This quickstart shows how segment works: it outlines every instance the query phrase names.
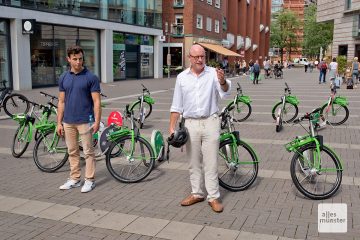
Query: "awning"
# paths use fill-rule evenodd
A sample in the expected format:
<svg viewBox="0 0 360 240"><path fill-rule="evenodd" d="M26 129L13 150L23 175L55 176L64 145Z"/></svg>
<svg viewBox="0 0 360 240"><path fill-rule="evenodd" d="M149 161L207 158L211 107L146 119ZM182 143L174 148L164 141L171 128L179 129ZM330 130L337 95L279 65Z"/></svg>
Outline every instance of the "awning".
<svg viewBox="0 0 360 240"><path fill-rule="evenodd" d="M210 50L218 53L225 56L230 56L241 57L241 55L237 53L227 49L219 45L212 44L206 43L197 43L200 45Z"/></svg>

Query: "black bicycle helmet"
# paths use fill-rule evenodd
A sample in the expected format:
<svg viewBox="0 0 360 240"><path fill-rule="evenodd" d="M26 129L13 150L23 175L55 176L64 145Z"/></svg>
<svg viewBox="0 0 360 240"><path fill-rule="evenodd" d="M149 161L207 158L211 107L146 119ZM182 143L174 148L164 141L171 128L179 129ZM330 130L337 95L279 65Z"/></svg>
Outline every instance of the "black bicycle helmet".
<svg viewBox="0 0 360 240"><path fill-rule="evenodd" d="M176 148L180 148L181 147L187 142L188 138L188 131L186 127L184 125L184 120L183 118L179 125L179 129L175 130L175 132L168 137L167 140L168 144Z"/></svg>

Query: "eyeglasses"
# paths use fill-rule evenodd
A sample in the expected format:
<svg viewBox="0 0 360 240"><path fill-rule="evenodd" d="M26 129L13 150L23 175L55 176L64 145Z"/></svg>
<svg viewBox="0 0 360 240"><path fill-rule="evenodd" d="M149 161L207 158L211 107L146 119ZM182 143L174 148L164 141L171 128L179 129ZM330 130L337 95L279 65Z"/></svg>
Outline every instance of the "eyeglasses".
<svg viewBox="0 0 360 240"><path fill-rule="evenodd" d="M199 60L201 57L201 59L205 59L205 56L204 55L196 56L188 55L191 57L195 59L195 60Z"/></svg>

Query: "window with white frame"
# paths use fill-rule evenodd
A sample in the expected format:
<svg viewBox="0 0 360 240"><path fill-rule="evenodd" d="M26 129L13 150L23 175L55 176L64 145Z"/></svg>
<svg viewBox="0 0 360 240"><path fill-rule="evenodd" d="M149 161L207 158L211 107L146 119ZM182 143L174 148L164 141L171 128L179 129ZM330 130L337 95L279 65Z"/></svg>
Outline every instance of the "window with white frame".
<svg viewBox="0 0 360 240"><path fill-rule="evenodd" d="M184 0L174 0L174 5L177 6L183 6L184 4Z"/></svg>
<svg viewBox="0 0 360 240"><path fill-rule="evenodd" d="M208 17L207 16L206 23L206 29L207 31L211 31L212 29L212 19Z"/></svg>
<svg viewBox="0 0 360 240"><path fill-rule="evenodd" d="M220 24L219 20L215 20L214 23L214 30L217 34L218 32L219 34Z"/></svg>
<svg viewBox="0 0 360 240"><path fill-rule="evenodd" d="M196 26L198 29L202 29L203 27L203 16L199 14L197 14Z"/></svg>
<svg viewBox="0 0 360 240"><path fill-rule="evenodd" d="M212 5L212 0L207 0L207 3L210 5Z"/></svg>
<svg viewBox="0 0 360 240"><path fill-rule="evenodd" d="M183 16L182 14L181 14L176 14L175 17L175 24L173 26L173 34L180 35L184 34Z"/></svg>
<svg viewBox="0 0 360 240"><path fill-rule="evenodd" d="M216 8L220 8L221 4L221 0L215 0L215 6Z"/></svg>

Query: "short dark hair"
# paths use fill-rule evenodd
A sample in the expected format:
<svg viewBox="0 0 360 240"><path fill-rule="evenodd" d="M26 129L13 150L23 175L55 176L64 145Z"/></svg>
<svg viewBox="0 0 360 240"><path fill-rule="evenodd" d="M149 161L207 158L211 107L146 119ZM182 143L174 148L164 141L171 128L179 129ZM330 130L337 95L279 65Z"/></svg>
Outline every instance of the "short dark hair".
<svg viewBox="0 0 360 240"><path fill-rule="evenodd" d="M84 56L84 52L83 50L80 46L76 45L73 45L67 48L67 56L70 57L70 55L75 54L77 54L82 53Z"/></svg>
<svg viewBox="0 0 360 240"><path fill-rule="evenodd" d="M335 57L332 59L334 63L335 61L336 63L336 57Z"/></svg>

